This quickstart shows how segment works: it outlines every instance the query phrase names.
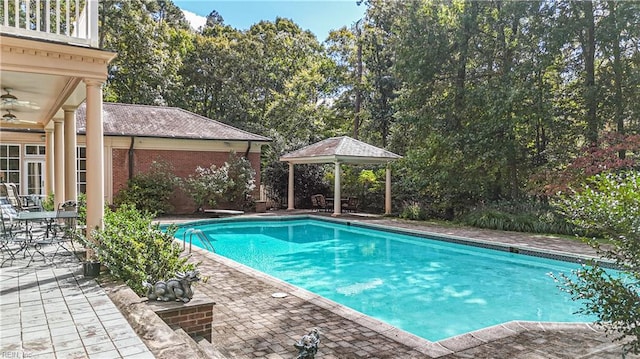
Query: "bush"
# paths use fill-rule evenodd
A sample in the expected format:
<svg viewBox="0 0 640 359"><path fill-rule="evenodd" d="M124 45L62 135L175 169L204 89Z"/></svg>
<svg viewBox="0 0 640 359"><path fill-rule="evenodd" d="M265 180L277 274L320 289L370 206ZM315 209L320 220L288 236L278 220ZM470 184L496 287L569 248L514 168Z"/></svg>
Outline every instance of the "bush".
<svg viewBox="0 0 640 359"><path fill-rule="evenodd" d="M117 207L126 204L133 204L139 211L161 214L169 212L173 209L170 199L175 187L179 182L178 178L173 174L170 165L166 163L153 161L149 171L145 173L137 174L127 182L127 188L120 190L114 199L114 203Z"/></svg>
<svg viewBox="0 0 640 359"><path fill-rule="evenodd" d="M185 191L190 194L196 204L200 209L207 205L211 207L215 207L221 202L234 206L238 209L243 209L250 208L253 202L251 196L252 191L255 189L255 172L247 159L238 156L232 151L227 162L219 168L214 165L208 168L197 167L195 174L186 179L184 183Z"/></svg>
<svg viewBox="0 0 640 359"><path fill-rule="evenodd" d="M481 228L532 233L550 233L574 235L577 230L575 226L567 222L565 218L553 208L543 203L538 203L524 200L517 202L498 202L473 209L464 215L460 221L464 224L476 227Z"/></svg>
<svg viewBox="0 0 640 359"><path fill-rule="evenodd" d="M425 220L427 216L426 217L426 212L418 202L404 202L402 210L399 216L401 218L413 220Z"/></svg>
<svg viewBox="0 0 640 359"><path fill-rule="evenodd" d="M180 257L181 247L173 240L177 227L171 227L164 232L160 230L159 225L152 225L153 218L151 214L138 212L133 205L125 204L114 212L105 208L104 229L93 231L95 243L87 243L88 247L93 250L102 264L107 266L110 272L115 278L123 281L139 295L144 295L145 291L141 283L145 280L152 282L169 279L177 272L195 269L197 264L187 263L188 257Z"/></svg>
<svg viewBox="0 0 640 359"><path fill-rule="evenodd" d="M617 340L631 338L624 345L624 351L636 354L640 354L640 287L640 174L634 170L617 174L603 173L591 178L583 190L565 195L555 205L576 225L586 230L601 233L607 241L603 247L596 239L583 239L595 248L600 256L610 260L622 271L622 275L617 275L605 270L596 262L575 272L575 279L561 274L554 277L561 284L561 289L571 294L574 300L583 300L584 306L579 312L599 317L597 322L604 324L607 331L617 332Z"/></svg>

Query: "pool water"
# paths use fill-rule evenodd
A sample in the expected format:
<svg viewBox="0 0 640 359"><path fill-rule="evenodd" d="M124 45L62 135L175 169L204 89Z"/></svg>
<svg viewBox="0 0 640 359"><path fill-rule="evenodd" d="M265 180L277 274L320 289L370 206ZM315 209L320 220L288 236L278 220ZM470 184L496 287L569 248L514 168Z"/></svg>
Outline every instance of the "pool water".
<svg viewBox="0 0 640 359"><path fill-rule="evenodd" d="M181 228L175 237L182 239L187 228L198 228L208 236L216 253L346 306L431 341L435 341L490 326L514 320L566 322L588 322L596 318L574 315L581 305L559 290L549 273L570 273L578 264L451 243L321 220L296 219L269 221L225 221ZM192 244L203 247L194 235Z"/></svg>

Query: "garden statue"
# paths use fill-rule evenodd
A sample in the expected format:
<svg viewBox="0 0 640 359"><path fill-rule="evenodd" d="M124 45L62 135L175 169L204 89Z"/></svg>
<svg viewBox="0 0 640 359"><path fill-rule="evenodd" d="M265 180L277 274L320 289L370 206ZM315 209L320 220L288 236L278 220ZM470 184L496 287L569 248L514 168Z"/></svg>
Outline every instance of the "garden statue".
<svg viewBox="0 0 640 359"><path fill-rule="evenodd" d="M305 335L297 342L293 345L299 350L298 356L295 359L314 359L317 352L320 339L320 332L318 328L314 328L309 334Z"/></svg>
<svg viewBox="0 0 640 359"><path fill-rule="evenodd" d="M196 269L185 273L181 272L176 273L176 278L173 278L166 281L159 281L154 284L144 281L143 286L147 288L147 293L146 295L149 300L188 302L193 298L193 291L190 284L200 280L199 273Z"/></svg>

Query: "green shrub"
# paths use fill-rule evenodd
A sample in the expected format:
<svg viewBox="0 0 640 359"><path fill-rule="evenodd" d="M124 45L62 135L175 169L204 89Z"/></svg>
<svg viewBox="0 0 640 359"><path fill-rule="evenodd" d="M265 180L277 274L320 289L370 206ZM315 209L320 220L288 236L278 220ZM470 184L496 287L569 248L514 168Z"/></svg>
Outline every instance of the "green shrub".
<svg viewBox="0 0 640 359"><path fill-rule="evenodd" d="M43 200L42 205L43 209L46 211L52 211L56 210L55 201L55 197L54 193L51 193Z"/></svg>
<svg viewBox="0 0 640 359"><path fill-rule="evenodd" d="M179 183L179 179L172 173L171 167L167 163L154 161L149 171L145 173L137 174L127 182L127 188L120 190L114 199L114 203L117 207L126 204L133 204L139 211L161 214L169 212L173 209L170 199L175 187Z"/></svg>
<svg viewBox="0 0 640 359"><path fill-rule="evenodd" d="M93 232L96 243L87 243L89 248L93 249L100 262L108 267L109 271L114 277L123 281L139 295L143 295L145 291L142 285L143 280L153 281L170 279L176 272L194 269L198 264L187 263L188 257L181 257L181 247L173 240L177 227L171 227L164 232L160 230L159 225L152 223L153 218L151 214L138 212L134 206L126 204L114 211L105 208L104 229Z"/></svg>
<svg viewBox="0 0 640 359"><path fill-rule="evenodd" d="M423 220L427 218L426 212L418 202L404 202L402 210L399 216L401 218L413 220Z"/></svg>
<svg viewBox="0 0 640 359"><path fill-rule="evenodd" d="M214 165L208 168L197 167L195 174L188 177L184 182L185 191L192 197L199 209L205 206L215 207L222 202L226 205L233 206L239 209L245 209L250 208L253 203L251 197L251 193L255 188L255 172L247 159L238 156L232 151L228 159L221 168Z"/></svg>
<svg viewBox="0 0 640 359"><path fill-rule="evenodd" d="M624 341L624 353L640 354L640 286L640 174L636 171L626 171L619 173L602 173L589 179L581 190L561 196L555 204L573 223L588 232L598 232L606 241L606 245L593 238L582 238L596 250L598 255L613 262L623 273L617 274L606 270L596 261L582 267L574 272L575 276L560 274L554 275L562 290L571 294L573 300L582 300L583 306L579 313L598 316L597 322L605 325L607 332L614 332L616 340Z"/></svg>
<svg viewBox="0 0 640 359"><path fill-rule="evenodd" d="M564 217L553 208L545 204L531 202L524 200L520 202L498 202L473 209L464 215L461 219L462 223L468 225L481 228L532 233L550 233L574 235L577 230L575 226L566 221Z"/></svg>

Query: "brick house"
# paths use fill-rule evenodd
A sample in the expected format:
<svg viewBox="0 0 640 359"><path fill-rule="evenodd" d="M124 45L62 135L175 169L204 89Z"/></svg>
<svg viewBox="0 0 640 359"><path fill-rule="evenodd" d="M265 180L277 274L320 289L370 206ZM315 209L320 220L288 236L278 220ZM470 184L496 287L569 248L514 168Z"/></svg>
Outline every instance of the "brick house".
<svg viewBox="0 0 640 359"><path fill-rule="evenodd" d="M194 173L197 166L208 167L213 164L220 166L227 160L232 151L248 159L256 172L256 188L260 186L260 158L262 146L270 142L269 138L250 133L179 108L113 103L103 103L104 193L106 203L112 203L114 196L127 185L127 180L137 174L148 171L153 161L161 161L171 165L174 175L185 178ZM47 176L50 172L45 163L47 149L45 143L45 132L29 130L23 131L16 129L9 131L2 131L0 146L7 147L3 154L11 152L18 161L14 161L14 181L19 185L21 194L46 194L52 185L47 186ZM83 103L76 109L77 147L77 192L86 192L86 108ZM196 208L190 198L178 190L172 201L175 208L174 213L192 213ZM33 163L41 163L42 170L38 173L33 173ZM33 181L34 175L39 176L39 180Z"/></svg>

